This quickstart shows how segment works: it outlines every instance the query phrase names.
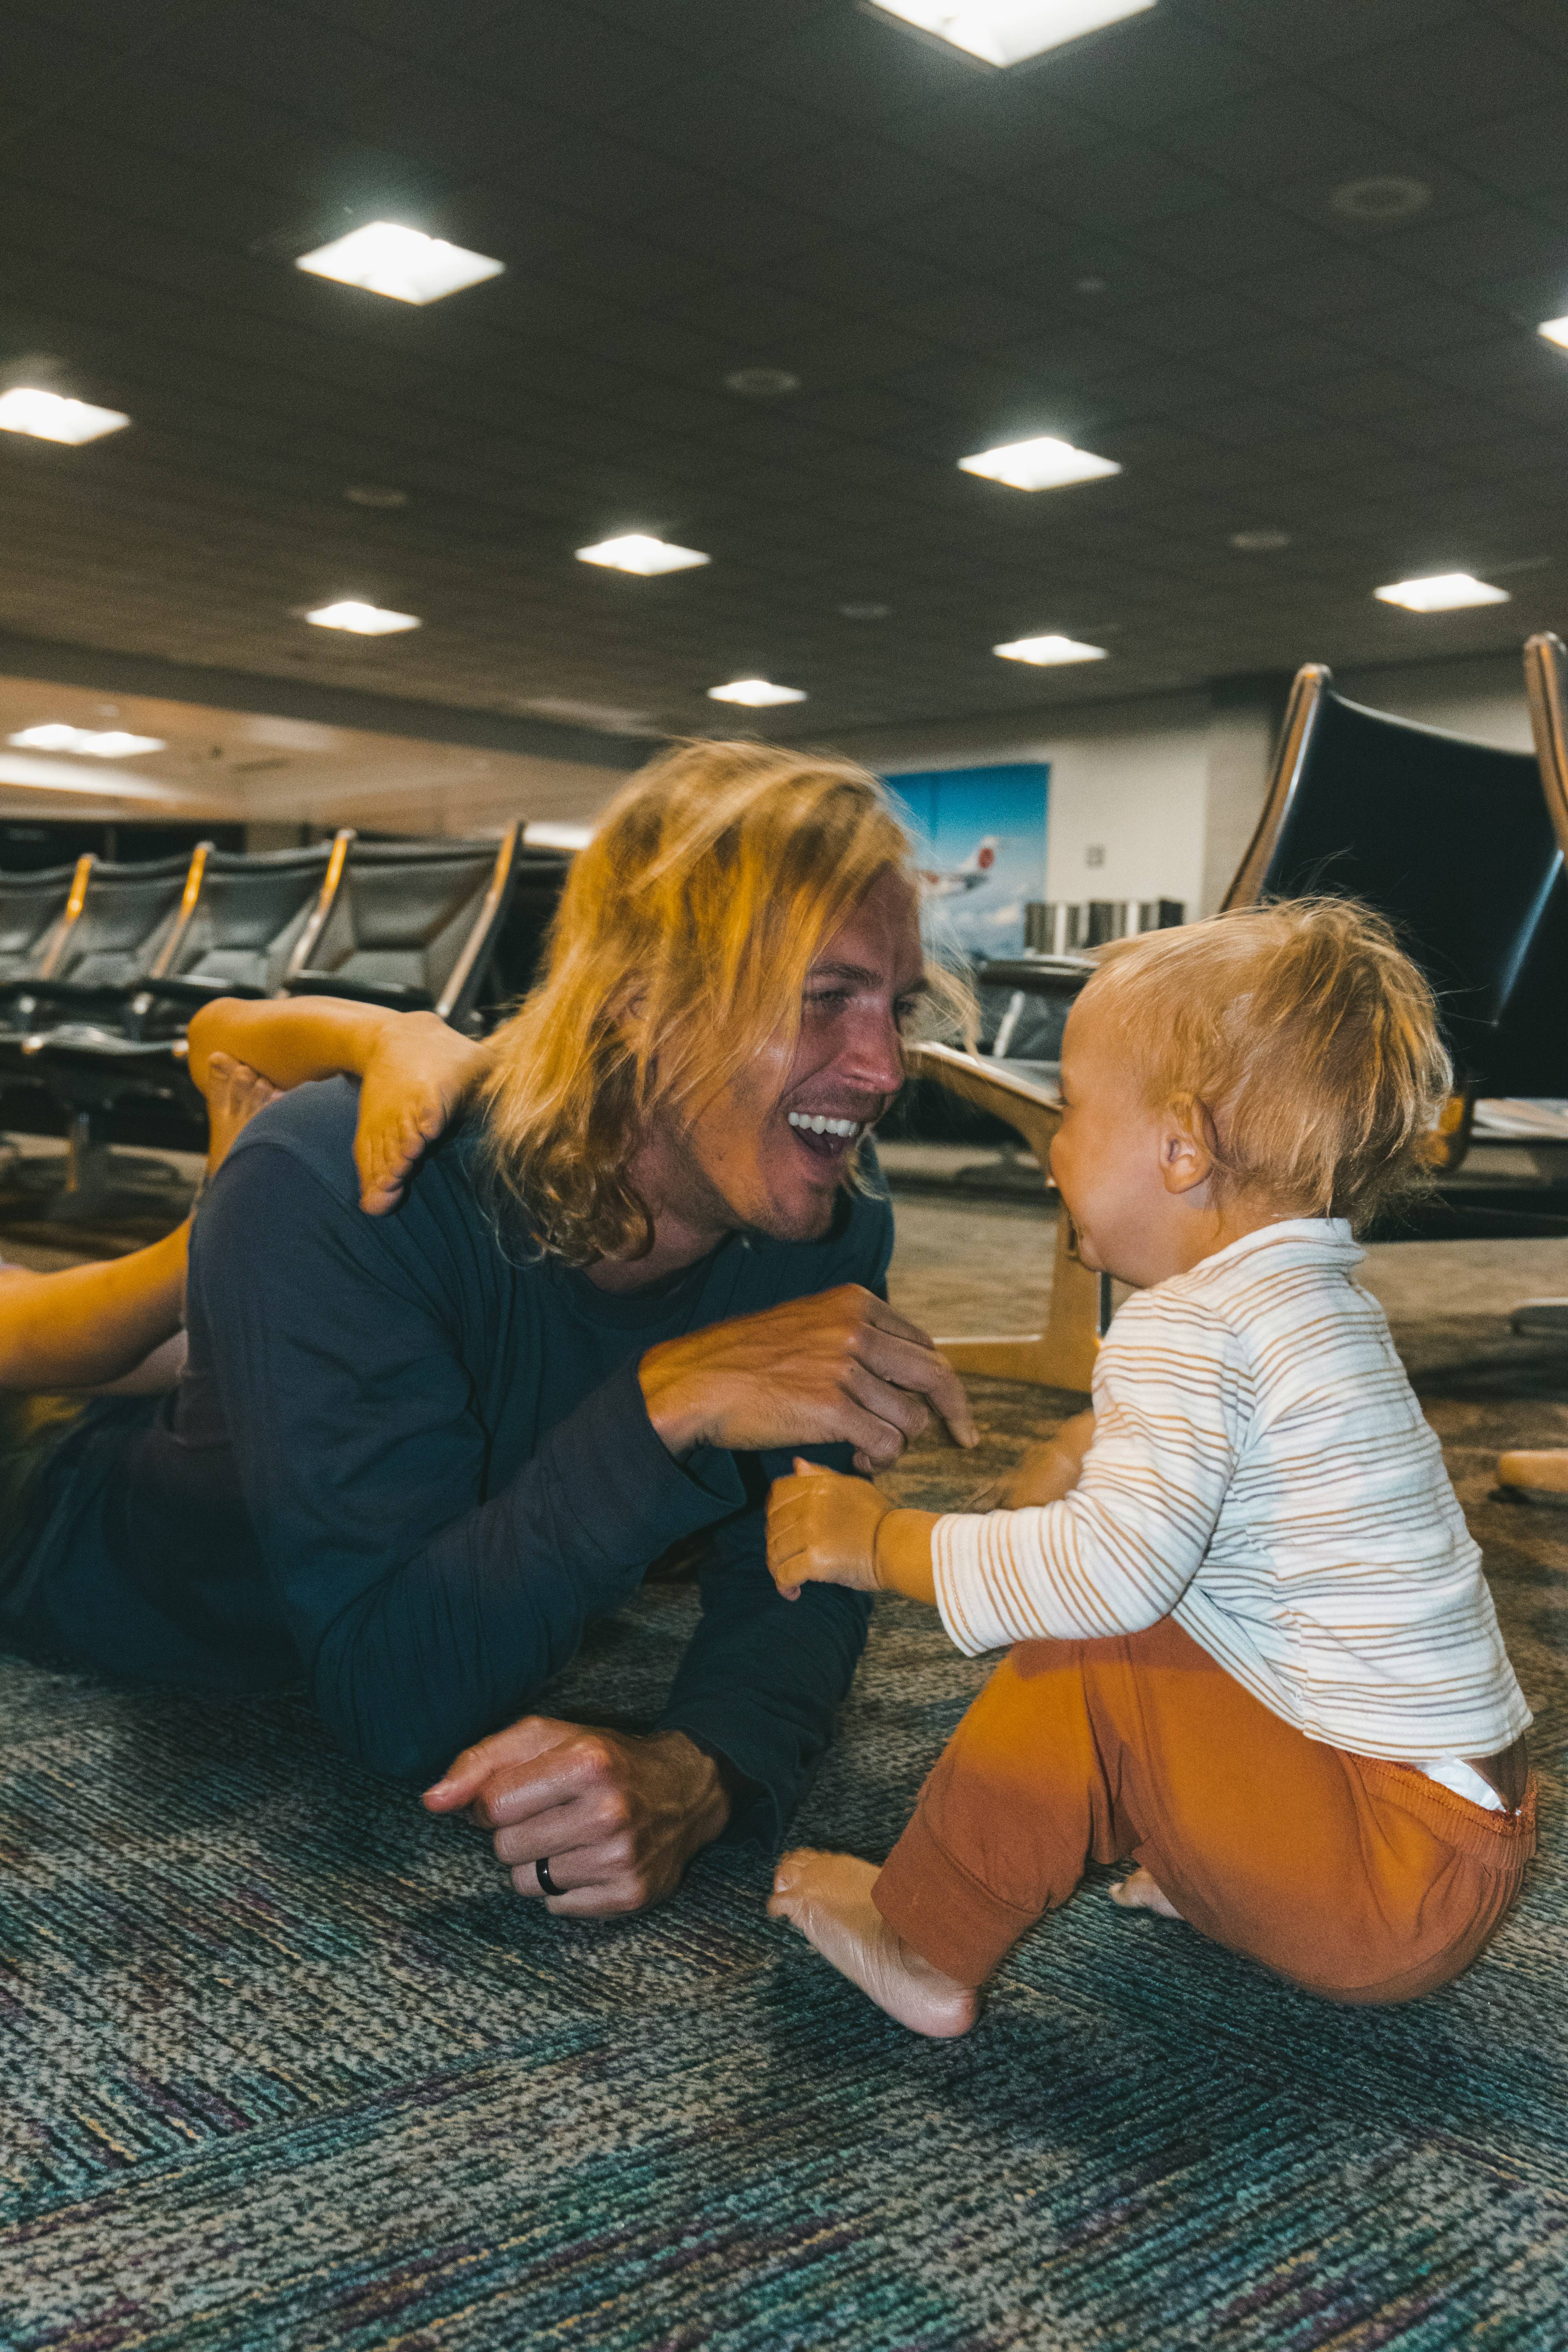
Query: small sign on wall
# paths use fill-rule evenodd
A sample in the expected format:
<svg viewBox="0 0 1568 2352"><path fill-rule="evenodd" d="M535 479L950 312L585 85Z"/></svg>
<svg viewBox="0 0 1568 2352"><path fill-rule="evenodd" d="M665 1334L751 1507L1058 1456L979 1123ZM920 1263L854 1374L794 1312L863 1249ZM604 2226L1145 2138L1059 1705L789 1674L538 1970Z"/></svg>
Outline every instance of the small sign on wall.
<svg viewBox="0 0 1568 2352"><path fill-rule="evenodd" d="M1044 897L1048 763L1026 762L894 775L884 779L911 833L921 874L927 944L936 949L958 947L972 958L1016 954L1025 947L1026 905Z"/></svg>

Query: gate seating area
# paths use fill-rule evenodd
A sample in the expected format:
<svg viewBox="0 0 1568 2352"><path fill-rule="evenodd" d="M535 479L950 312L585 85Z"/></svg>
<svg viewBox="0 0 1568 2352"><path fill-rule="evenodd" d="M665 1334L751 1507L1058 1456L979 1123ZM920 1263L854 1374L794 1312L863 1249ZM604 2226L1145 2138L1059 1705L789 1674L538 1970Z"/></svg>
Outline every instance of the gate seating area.
<svg viewBox="0 0 1568 2352"><path fill-rule="evenodd" d="M226 853L202 842L191 856L120 864L85 856L71 867L0 877L0 1126L23 1132L67 1129L68 1154L55 1213L78 1213L111 1181L123 1192L129 1167L106 1156L118 1133L184 1150L201 1147L205 1116L184 1070L184 1030L194 1012L212 998L333 994L398 1010L426 1009L470 1034L481 1034L530 983L546 927L566 875L568 854L524 846L520 821L500 838L362 842L348 829L312 847L252 854Z"/></svg>
<svg viewBox="0 0 1568 2352"><path fill-rule="evenodd" d="M1568 1237L1568 1185L1558 1172L1498 1183L1462 1177L1480 1098L1568 1099L1568 653L1553 635L1530 640L1523 656L1536 748L1533 752L1490 746L1361 707L1335 693L1328 668L1309 664L1295 677L1258 825L1224 902L1227 908L1322 892L1358 897L1387 914L1435 987L1455 1068L1455 1092L1432 1150L1440 1178L1431 1196L1378 1239ZM1047 1330L1016 1337L938 1340L959 1369L1081 1391L1110 1306L1105 1288L1077 1265L1068 1219L1058 1220L1055 1284ZM1058 1114L1053 1070L1017 1066L983 1033L979 1056L932 1045L914 1049L920 1076L1024 1136L1045 1171ZM1538 1301L1521 1310L1525 1328L1568 1328L1568 1302ZM1041 970L1040 993L1071 984Z"/></svg>

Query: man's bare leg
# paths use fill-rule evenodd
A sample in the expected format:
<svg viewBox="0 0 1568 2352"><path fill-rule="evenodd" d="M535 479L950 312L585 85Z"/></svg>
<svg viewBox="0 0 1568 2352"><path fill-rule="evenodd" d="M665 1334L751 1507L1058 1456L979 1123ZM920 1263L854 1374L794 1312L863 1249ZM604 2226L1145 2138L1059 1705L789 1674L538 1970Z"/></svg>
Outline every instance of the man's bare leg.
<svg viewBox="0 0 1568 2352"><path fill-rule="evenodd" d="M848 1854L798 1848L784 1855L777 1866L767 1915L793 1924L829 1962L899 2022L920 2033L947 2039L967 2032L979 2016L979 1993L940 1972L908 1947L877 1909L870 1892L879 1874L877 1866Z"/></svg>
<svg viewBox="0 0 1568 2352"><path fill-rule="evenodd" d="M1127 1879L1112 1886L1110 1891L1111 1901L1121 1908L1146 1908L1168 1919L1180 1920L1182 1916L1145 1867L1138 1866Z"/></svg>

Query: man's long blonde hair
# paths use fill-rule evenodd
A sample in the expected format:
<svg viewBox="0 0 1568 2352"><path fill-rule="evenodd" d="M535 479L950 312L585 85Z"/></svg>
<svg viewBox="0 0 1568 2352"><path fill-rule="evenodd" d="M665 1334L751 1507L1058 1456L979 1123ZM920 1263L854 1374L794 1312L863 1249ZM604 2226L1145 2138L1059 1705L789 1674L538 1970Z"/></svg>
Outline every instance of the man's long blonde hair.
<svg viewBox="0 0 1568 2352"><path fill-rule="evenodd" d="M544 978L495 1036L485 1095L484 1168L493 1199L520 1221L534 1247L577 1265L643 1253L652 1243L651 1218L629 1181L629 1166L657 1108L688 1118L771 1041L797 1033L804 980L822 945L887 869L913 879L908 838L881 784L847 760L745 742L688 742L654 760L616 795L590 845L576 856L550 933Z"/></svg>

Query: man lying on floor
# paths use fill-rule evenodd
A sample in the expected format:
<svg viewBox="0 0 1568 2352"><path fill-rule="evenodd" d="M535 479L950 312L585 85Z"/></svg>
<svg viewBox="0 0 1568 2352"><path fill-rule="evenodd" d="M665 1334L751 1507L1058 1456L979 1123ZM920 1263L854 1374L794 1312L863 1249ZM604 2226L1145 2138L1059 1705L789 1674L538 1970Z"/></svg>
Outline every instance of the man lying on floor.
<svg viewBox="0 0 1568 2352"><path fill-rule="evenodd" d="M900 1085L900 1029L925 987L906 838L875 780L851 766L748 745L699 745L666 756L625 789L568 880L542 984L484 1050L480 1115L437 1142L401 1188L399 1168L440 1126L442 1101L384 1115L354 1169L355 1092L348 1083L299 1084L326 1069L364 1072L390 1015L334 1003L292 1006L280 1047L276 1007L218 1005L192 1024L193 1071L219 1045L289 1091L251 1120L212 1181L190 1244L188 1364L174 1401L114 1398L91 1405L45 1469L24 1536L0 1559L0 1618L86 1664L181 1686L250 1693L303 1675L343 1746L379 1772L429 1780L433 1810L476 1807L518 1889L575 1916L633 1910L671 1891L694 1851L720 1835L776 1842L825 1747L865 1640L866 1598L824 1586L792 1608L765 1570L764 1497L796 1451L837 1468L886 1465L937 1409L963 1443L974 1433L952 1371L881 1297L892 1238L889 1207L851 1181L858 1143ZM663 1551L703 1531L712 1536L700 1622L655 1732L641 1738L520 1713Z"/></svg>

